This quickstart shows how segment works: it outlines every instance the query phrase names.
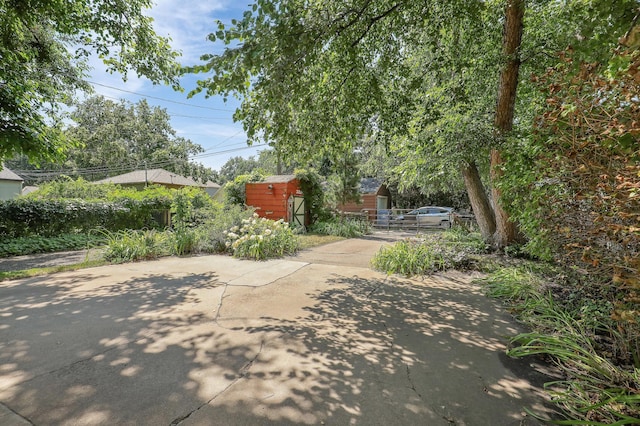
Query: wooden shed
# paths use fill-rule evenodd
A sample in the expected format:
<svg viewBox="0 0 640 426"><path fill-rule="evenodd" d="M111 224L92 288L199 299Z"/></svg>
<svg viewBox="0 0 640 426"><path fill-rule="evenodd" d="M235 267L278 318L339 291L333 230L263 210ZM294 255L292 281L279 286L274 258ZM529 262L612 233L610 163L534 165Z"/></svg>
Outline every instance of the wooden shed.
<svg viewBox="0 0 640 426"><path fill-rule="evenodd" d="M365 210L374 212L377 210L391 209L392 203L391 194L386 185L373 178L362 178L360 184L360 203L351 202L349 203L338 205L338 210L345 212L361 212Z"/></svg>
<svg viewBox="0 0 640 426"><path fill-rule="evenodd" d="M295 178L295 175L275 175L267 177L263 182L253 182L247 183L245 187L246 193L246 204L255 208L256 212L259 216L274 220L282 219L293 225L306 226L306 219L304 201L299 180Z"/></svg>

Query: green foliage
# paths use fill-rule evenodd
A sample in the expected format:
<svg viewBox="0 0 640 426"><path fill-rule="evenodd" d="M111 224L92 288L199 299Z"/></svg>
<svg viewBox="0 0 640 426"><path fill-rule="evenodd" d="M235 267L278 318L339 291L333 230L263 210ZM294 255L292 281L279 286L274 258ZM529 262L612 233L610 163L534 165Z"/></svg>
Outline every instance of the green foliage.
<svg viewBox="0 0 640 426"><path fill-rule="evenodd" d="M94 200L108 200L110 195L119 189L115 184L94 184L81 178L74 179L65 175L55 180L39 185L38 190L27 195L26 198L31 199L51 200L56 199L73 199Z"/></svg>
<svg viewBox="0 0 640 426"><path fill-rule="evenodd" d="M197 230L190 228L185 227L181 228L178 228L169 233L170 253L180 256L192 253L197 250L198 236Z"/></svg>
<svg viewBox="0 0 640 426"><path fill-rule="evenodd" d="M532 137L513 140L513 149L509 149L505 176L500 185L513 213L530 239L527 249L540 257L552 259L570 268L581 268L592 281L615 284L626 301L614 315L629 319L639 310L640 272L640 190L640 148L637 123L640 116L640 107L634 99L640 90L639 80L640 52L620 50L613 54L609 64L577 63L570 52L563 52L556 67L544 75L534 77L546 98L546 107L540 112L537 129Z"/></svg>
<svg viewBox="0 0 640 426"><path fill-rule="evenodd" d="M640 363L636 362L635 368L628 363L634 361L629 349L639 352L640 347L630 348L630 334L624 335L611 317L611 295L602 294L596 287L589 292L578 283L566 282L562 286L548 284L549 280L559 277L554 269L535 267L531 262L499 269L480 281L489 295L503 300L514 314L533 331L514 336L508 355L515 357L524 357L543 354L551 358L563 374L564 378L547 384L546 388L557 404L564 408L568 420L558 424L637 424L640 418L640 390L638 386L640 375Z"/></svg>
<svg viewBox="0 0 640 426"><path fill-rule="evenodd" d="M92 175L92 181L129 170L155 169L159 163L167 170L205 182L216 178L215 173L206 167L189 161L189 157L203 152L203 148L189 140L178 136L170 123L170 116L164 108L150 106L145 99L133 104L125 101L115 102L96 96L83 101L71 115L75 125L67 130L68 136L79 141L82 146L71 150L64 165L64 169L90 169L95 171ZM120 172L108 174L107 170L119 170Z"/></svg>
<svg viewBox="0 0 640 426"><path fill-rule="evenodd" d="M105 232L104 234L107 244L104 254L104 258L109 261L115 263L119 263L152 259L170 254L170 246L167 233L159 232L155 230L146 230L142 231L130 230L123 230L116 232Z"/></svg>
<svg viewBox="0 0 640 426"><path fill-rule="evenodd" d="M127 70L133 70L139 75L145 75L155 83L166 82L178 87L176 58L178 54L171 49L167 39L154 34L152 19L143 12L152 4L147 0L120 2L73 0L61 2L41 1L28 3L3 0L0 4L3 18L0 27L0 56L3 62L0 91L0 159L7 158L23 153L35 160L59 159L71 143L62 133L63 104L70 105L76 90L89 90L88 84L83 81L88 67L88 58L91 53L97 54L111 72L120 72L126 77Z"/></svg>
<svg viewBox="0 0 640 426"><path fill-rule="evenodd" d="M321 220L330 216L329 215L325 207L324 189L322 183L322 177L313 169L295 169L295 177L299 180L305 203L305 207L310 217L310 221L312 224L317 220Z"/></svg>
<svg viewBox="0 0 640 426"><path fill-rule="evenodd" d="M289 225L281 220L277 221L273 221L265 218L259 218L255 213L251 219L243 220L241 226L235 226L231 228L227 234L227 238L226 245L235 257L258 260L262 260L281 257L288 254L292 254L296 252L298 248L297 238Z"/></svg>
<svg viewBox="0 0 640 426"><path fill-rule="evenodd" d="M355 238L371 233L371 225L365 220L361 220L337 217L326 220L316 222L309 228L309 232L326 235L333 235L348 238Z"/></svg>
<svg viewBox="0 0 640 426"><path fill-rule="evenodd" d="M101 245L106 241L100 233L90 233L88 234L65 234L47 237L37 236L23 237L8 239L3 238L0 242L0 257L4 257L33 254L84 249Z"/></svg>
<svg viewBox="0 0 640 426"><path fill-rule="evenodd" d="M406 276L427 275L437 271L452 269L468 269L477 261L473 256L487 251L487 247L481 236L476 233L467 233L461 229L452 228L451 230L426 235L423 239L407 239L388 247L382 247L372 260L373 267L388 274L401 274Z"/></svg>
<svg viewBox="0 0 640 426"><path fill-rule="evenodd" d="M135 205L131 202L128 207L117 203L97 202L84 202L80 200L43 201L35 200L18 199L0 202L0 234L5 238L12 238L36 235L47 237L54 236L64 233L85 233L97 228L123 229L128 226L144 226L151 223L150 209L143 205Z"/></svg>
<svg viewBox="0 0 640 426"><path fill-rule="evenodd" d="M223 186L224 190L225 200L227 204L245 205L246 201L246 190L245 185L249 182L259 182L264 180L264 176L261 171L255 170L250 174L237 176L232 182L228 182Z"/></svg>

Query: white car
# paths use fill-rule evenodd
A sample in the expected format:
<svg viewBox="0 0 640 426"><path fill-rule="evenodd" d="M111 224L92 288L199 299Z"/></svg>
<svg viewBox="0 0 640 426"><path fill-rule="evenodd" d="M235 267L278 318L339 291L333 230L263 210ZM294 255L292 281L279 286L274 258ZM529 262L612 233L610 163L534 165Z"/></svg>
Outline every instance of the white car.
<svg viewBox="0 0 640 426"><path fill-rule="evenodd" d="M454 220L455 213L454 209L449 207L425 206L411 211L402 215L397 216L397 220L416 221L419 226L432 226L444 228L446 229L451 228Z"/></svg>

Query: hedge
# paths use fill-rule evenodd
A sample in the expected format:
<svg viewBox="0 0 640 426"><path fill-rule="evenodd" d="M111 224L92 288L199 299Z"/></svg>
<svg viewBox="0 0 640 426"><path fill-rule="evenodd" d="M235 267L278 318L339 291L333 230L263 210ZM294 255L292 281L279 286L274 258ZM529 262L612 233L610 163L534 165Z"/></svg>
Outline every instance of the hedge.
<svg viewBox="0 0 640 426"><path fill-rule="evenodd" d="M117 202L88 202L80 200L58 200L52 201L32 199L18 199L12 200L0 201L0 238L16 238L37 235L45 237L58 235L66 233L85 233L97 228L105 228L111 230L155 228L161 226L154 218L154 212L170 209L170 201L160 199L138 200L121 200Z"/></svg>

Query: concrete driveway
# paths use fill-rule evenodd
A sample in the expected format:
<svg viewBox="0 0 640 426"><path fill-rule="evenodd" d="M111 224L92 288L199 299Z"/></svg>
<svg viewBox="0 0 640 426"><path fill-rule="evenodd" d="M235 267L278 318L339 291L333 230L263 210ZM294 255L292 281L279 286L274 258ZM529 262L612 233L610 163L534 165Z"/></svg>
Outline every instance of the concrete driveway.
<svg viewBox="0 0 640 426"><path fill-rule="evenodd" d="M223 256L175 257L155 261L93 268L47 276L0 283L0 424L129 425L241 425L278 424L375 425L522 425L541 424L524 413L524 407L547 416L551 412L541 392L543 366L504 356L506 339L520 329L500 307L484 296L468 275L453 273L417 280L389 277L368 268L369 259L380 247L394 239L394 234L378 234L372 238L343 241L309 250L287 259L264 262L242 261Z"/></svg>

